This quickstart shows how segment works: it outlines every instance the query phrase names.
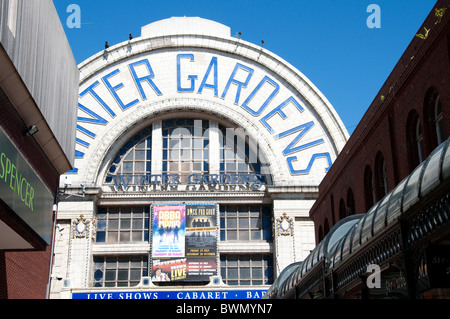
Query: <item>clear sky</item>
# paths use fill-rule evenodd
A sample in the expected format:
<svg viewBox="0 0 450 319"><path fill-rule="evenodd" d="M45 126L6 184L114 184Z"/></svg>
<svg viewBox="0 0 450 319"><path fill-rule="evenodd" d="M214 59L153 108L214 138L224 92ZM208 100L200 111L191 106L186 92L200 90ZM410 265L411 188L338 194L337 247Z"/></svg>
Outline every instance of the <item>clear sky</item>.
<svg viewBox="0 0 450 319"><path fill-rule="evenodd" d="M104 49L105 40L112 45L128 40L128 34L132 33L136 37L140 36L141 27L159 20L177 16L191 16L214 20L230 27L232 35L241 32L241 38L259 46L264 39L264 47L287 61L310 79L327 98L335 109L351 134L389 75L397 62L435 4L435 0L239 0L96 0L53 0L59 15L77 63L81 62ZM69 4L78 4L81 10L81 28L70 28L67 21L72 12L67 12ZM380 28L368 28L367 20L375 11L366 12L370 4L378 4L380 11Z"/></svg>

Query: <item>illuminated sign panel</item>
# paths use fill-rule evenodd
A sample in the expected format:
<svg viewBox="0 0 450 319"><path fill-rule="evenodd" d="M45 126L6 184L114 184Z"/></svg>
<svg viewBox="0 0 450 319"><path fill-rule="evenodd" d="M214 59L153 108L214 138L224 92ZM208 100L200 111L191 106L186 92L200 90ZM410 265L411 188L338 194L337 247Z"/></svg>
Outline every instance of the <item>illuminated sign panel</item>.
<svg viewBox="0 0 450 319"><path fill-rule="evenodd" d="M158 282L181 281L209 281L211 276L217 275L217 238L218 234L217 223L217 206L214 204L185 204L181 205L153 205L152 254L152 282Z"/></svg>
<svg viewBox="0 0 450 319"><path fill-rule="evenodd" d="M0 195L2 200L49 245L51 238L51 234L52 218L54 199L52 195L15 147L4 133L0 129Z"/></svg>

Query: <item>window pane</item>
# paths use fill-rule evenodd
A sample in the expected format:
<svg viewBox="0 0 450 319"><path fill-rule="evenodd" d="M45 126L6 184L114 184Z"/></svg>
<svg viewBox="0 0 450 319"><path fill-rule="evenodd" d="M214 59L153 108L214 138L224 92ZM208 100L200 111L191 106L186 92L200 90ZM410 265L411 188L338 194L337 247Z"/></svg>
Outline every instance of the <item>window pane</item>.
<svg viewBox="0 0 450 319"><path fill-rule="evenodd" d="M240 230L239 233L239 240L242 241L248 241L249 239L249 232L247 231Z"/></svg>
<svg viewBox="0 0 450 319"><path fill-rule="evenodd" d="M239 228L248 228L249 224L249 222L248 218L239 218Z"/></svg>
<svg viewBox="0 0 450 319"><path fill-rule="evenodd" d="M118 240L118 232L108 232L108 238L107 242L110 243L116 243Z"/></svg>
<svg viewBox="0 0 450 319"><path fill-rule="evenodd" d="M261 279L263 274L262 272L262 268L252 268L252 279Z"/></svg>
<svg viewBox="0 0 450 319"><path fill-rule="evenodd" d="M227 231L227 240L237 240L237 231Z"/></svg>
<svg viewBox="0 0 450 319"><path fill-rule="evenodd" d="M120 221L121 229L122 230L126 229L124 230L130 229L131 224L131 220L127 219L123 219Z"/></svg>
<svg viewBox="0 0 450 319"><path fill-rule="evenodd" d="M146 152L144 151L135 151L135 160L145 160L145 158Z"/></svg>
<svg viewBox="0 0 450 319"><path fill-rule="evenodd" d="M126 232L121 232L120 235L120 241L123 242L129 242L130 240L130 234L127 230Z"/></svg>
<svg viewBox="0 0 450 319"><path fill-rule="evenodd" d="M250 267L250 256L240 256L239 266L240 265L242 267Z"/></svg>
<svg viewBox="0 0 450 319"><path fill-rule="evenodd" d="M128 269L119 269L118 272L118 280L121 281L127 281L128 279Z"/></svg>
<svg viewBox="0 0 450 319"><path fill-rule="evenodd" d="M142 241L142 232L140 231L135 231L133 232L132 233L132 240L133 242Z"/></svg>
<svg viewBox="0 0 450 319"><path fill-rule="evenodd" d="M221 264L220 263L222 277L225 283L229 285L238 285L242 286L247 285L255 285L270 284L273 280L273 273L272 264L268 262L274 257L271 255L225 255L220 256Z"/></svg>
<svg viewBox="0 0 450 319"><path fill-rule="evenodd" d="M101 270L96 270L94 273L94 280L97 281L101 281L103 278L103 271Z"/></svg>
<svg viewBox="0 0 450 319"><path fill-rule="evenodd" d="M96 238L96 242L99 243L104 243L106 240L106 232L104 231L97 231Z"/></svg>
<svg viewBox="0 0 450 319"><path fill-rule="evenodd" d="M115 281L116 279L116 270L106 270L105 273L105 281Z"/></svg>
<svg viewBox="0 0 450 319"><path fill-rule="evenodd" d="M230 279L237 279L238 277L238 269L236 268L230 268L229 267L227 275L228 274L227 278Z"/></svg>
<svg viewBox="0 0 450 319"><path fill-rule="evenodd" d="M139 229L139 230L143 228L143 220L141 219L133 219L133 229Z"/></svg>
<svg viewBox="0 0 450 319"><path fill-rule="evenodd" d="M111 230L116 230L118 229L119 221L118 219L113 219L115 220L109 220L108 225L108 229Z"/></svg>
<svg viewBox="0 0 450 319"><path fill-rule="evenodd" d="M237 267L238 265L238 260L237 256L226 256L228 257L227 266L230 267Z"/></svg>
<svg viewBox="0 0 450 319"><path fill-rule="evenodd" d="M137 269L133 269L131 270L130 271L130 280L140 280L141 276L141 270Z"/></svg>
<svg viewBox="0 0 450 319"><path fill-rule="evenodd" d="M227 228L237 228L237 219L235 218L228 218L227 221Z"/></svg>
<svg viewBox="0 0 450 319"><path fill-rule="evenodd" d="M252 230L251 233L251 240L261 240L261 231L259 230Z"/></svg>
<svg viewBox="0 0 450 319"><path fill-rule="evenodd" d="M97 230L106 230L106 220L98 220L97 223Z"/></svg>

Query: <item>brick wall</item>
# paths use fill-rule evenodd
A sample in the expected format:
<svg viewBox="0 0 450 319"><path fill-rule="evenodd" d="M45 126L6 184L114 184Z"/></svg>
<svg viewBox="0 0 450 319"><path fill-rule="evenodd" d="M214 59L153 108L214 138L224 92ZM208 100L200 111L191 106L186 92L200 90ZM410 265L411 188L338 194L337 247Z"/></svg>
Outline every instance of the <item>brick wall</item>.
<svg viewBox="0 0 450 319"><path fill-rule="evenodd" d="M50 261L50 246L46 251L0 252L0 299L44 299L46 295Z"/></svg>
<svg viewBox="0 0 450 319"><path fill-rule="evenodd" d="M366 167L370 167L373 175L375 175L377 155L382 154L385 162L388 193L404 178L410 174L416 165L412 157L408 140L408 120L412 113L416 111L423 128L424 154L426 158L437 145L433 119L427 110L426 106L433 103L435 97L438 93L442 106L445 137L449 138L450 128L450 54L450 10L448 10L440 23L435 24L437 19L433 9L417 33L423 33L423 27L430 29L429 37L425 40L414 37L345 146L319 187L319 197L309 213L315 224L316 242L317 244L330 228L344 216L339 216L339 203L343 200L347 209L348 205L347 196L350 188L353 194L355 205L354 213L366 213L371 204L367 202L367 188L364 184L364 175ZM375 176L376 202L383 196ZM437 1L435 8L449 7L450 0Z"/></svg>
<svg viewBox="0 0 450 319"><path fill-rule="evenodd" d="M7 206L4 202L0 200L0 219L34 245L37 251L0 251L0 299L41 299L45 298L48 278L50 258L50 247L45 244L43 240L18 218ZM0 127L7 134L26 160L52 192L53 196L55 196L59 179L58 174L33 137L27 137L22 134L23 123L21 119L2 90L0 90L0 104L2 115L0 118Z"/></svg>

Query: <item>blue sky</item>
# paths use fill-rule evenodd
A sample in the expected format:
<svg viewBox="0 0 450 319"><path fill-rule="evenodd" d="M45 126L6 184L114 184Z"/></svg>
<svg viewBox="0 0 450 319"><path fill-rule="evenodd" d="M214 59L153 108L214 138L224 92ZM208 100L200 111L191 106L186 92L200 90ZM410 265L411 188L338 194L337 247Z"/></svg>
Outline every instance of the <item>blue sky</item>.
<svg viewBox="0 0 450 319"><path fill-rule="evenodd" d="M264 39L264 47L289 62L312 81L331 103L351 134L410 42L418 31L426 17L433 8L437 0L276 0L271 1L265 0L218 0L174 0L157 1L151 0L53 0L59 15L77 63L80 63L103 49L106 40L111 45L126 41L130 32L136 37L140 36L140 27L156 21L176 16L193 16L213 20L229 26L233 35L240 31L242 39L260 45ZM79 4L81 11L81 28L69 28L66 22L71 13L66 10L70 4ZM366 22L371 13L366 10L371 3L380 7L381 28L369 28Z"/></svg>

